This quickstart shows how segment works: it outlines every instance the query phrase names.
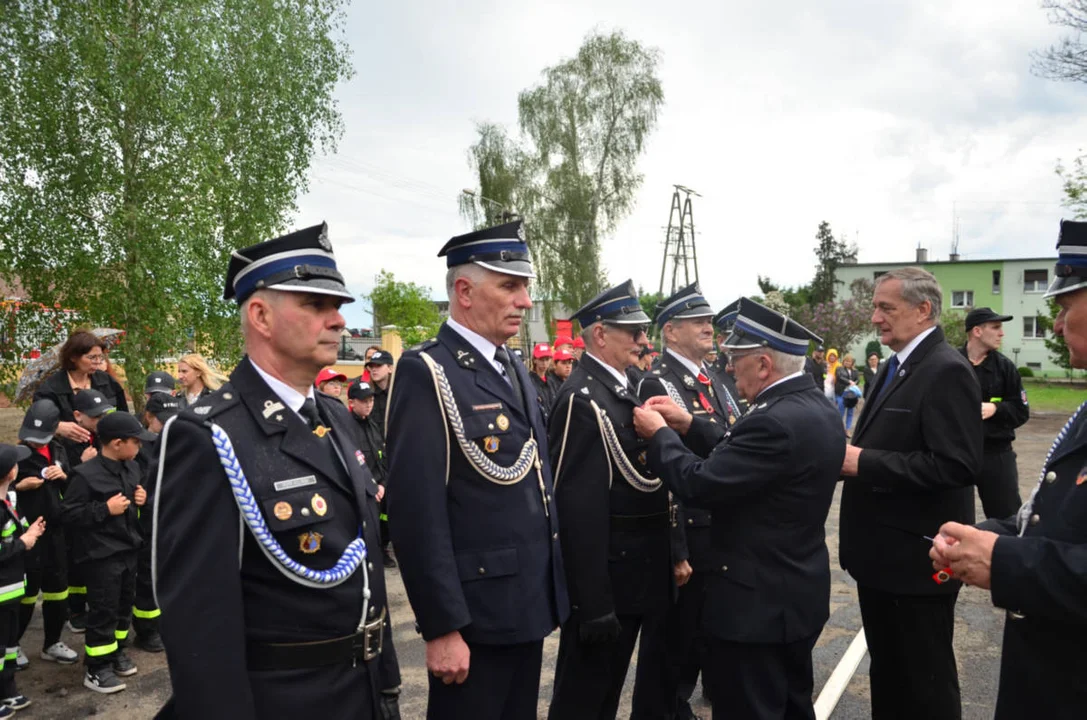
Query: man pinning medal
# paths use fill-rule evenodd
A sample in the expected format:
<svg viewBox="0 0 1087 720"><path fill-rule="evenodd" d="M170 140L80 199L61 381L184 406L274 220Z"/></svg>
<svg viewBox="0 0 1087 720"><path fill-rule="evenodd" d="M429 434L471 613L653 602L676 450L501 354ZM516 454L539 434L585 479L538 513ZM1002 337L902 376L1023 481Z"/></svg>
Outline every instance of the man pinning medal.
<svg viewBox="0 0 1087 720"><path fill-rule="evenodd" d="M645 375L637 391L643 401L656 396L669 397L690 414L707 419L721 437L738 418L740 411L735 397L704 364L705 356L713 349L715 313L696 283L682 289L658 304L655 321L667 346L659 363ZM672 638L673 664L678 676L678 710L680 719L695 717L688 703L698 679L704 653L700 638L702 596L705 590L704 579L714 564L710 552L710 510L680 505L677 513L673 552L677 582L680 586L677 604L673 609L676 630Z"/></svg>
<svg viewBox="0 0 1087 720"><path fill-rule="evenodd" d="M544 421L529 374L504 343L518 333L531 302L528 290L534 271L520 220L452 238L438 254L446 259L450 316L433 339L402 355L390 392L388 419L388 501L390 528L405 586L424 640L430 681L427 717L431 719L482 720L536 720L543 641L567 616L568 608Z"/></svg>
<svg viewBox="0 0 1087 720"><path fill-rule="evenodd" d="M556 720L575 718L614 718L636 641L640 642L631 718L670 718L676 697L666 658L667 615L674 588L670 541L671 522L667 489L646 467L646 444L635 435L632 413L640 403L624 372L637 358L649 322L630 280L595 297L576 313L587 351L562 388L552 410L549 431L552 465L556 480L556 504L563 523L562 543L573 615L562 629L549 719Z"/></svg>
<svg viewBox="0 0 1087 720"><path fill-rule="evenodd" d="M238 302L246 354L225 385L167 422L161 436L160 474L154 508L154 579L174 695L159 717L194 718L345 717L365 719L396 717L396 695L382 695L376 680L387 606L382 564L370 558L380 548L376 487L361 456L357 427L340 401L313 390L319 370L335 362L344 319L339 306L353 300L338 270L324 224L232 252L223 297Z"/></svg>

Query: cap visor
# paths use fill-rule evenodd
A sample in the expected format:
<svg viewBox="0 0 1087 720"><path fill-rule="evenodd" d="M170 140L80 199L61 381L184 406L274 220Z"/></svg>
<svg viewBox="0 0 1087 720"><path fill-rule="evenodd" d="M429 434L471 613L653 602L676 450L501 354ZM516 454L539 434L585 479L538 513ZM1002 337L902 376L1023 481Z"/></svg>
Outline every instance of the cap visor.
<svg viewBox="0 0 1087 720"><path fill-rule="evenodd" d="M25 442L32 442L45 445L52 441L54 434L38 434L31 432L20 430L18 434L19 439Z"/></svg>
<svg viewBox="0 0 1087 720"><path fill-rule="evenodd" d="M87 411L80 411L84 414L90 417L99 417L114 411L115 407L111 405L101 405Z"/></svg>
<svg viewBox="0 0 1087 720"><path fill-rule="evenodd" d="M489 261L485 262L479 261L474 264L498 273L529 278L535 278L536 276L531 262L521 260L515 261Z"/></svg>
<svg viewBox="0 0 1087 720"><path fill-rule="evenodd" d="M171 394L174 390L167 388L159 387L155 386L157 387L145 388L145 393L150 394L156 393Z"/></svg>
<svg viewBox="0 0 1087 720"><path fill-rule="evenodd" d="M283 281L284 282L265 288L280 291L308 293L322 295L328 295L343 298L345 303L354 302L355 298L350 293L343 284L327 279L314 279L300 280Z"/></svg>
<svg viewBox="0 0 1087 720"><path fill-rule="evenodd" d="M1048 298L1085 288L1087 288L1087 278L1076 276L1070 276L1055 278L1047 290L1043 297Z"/></svg>
<svg viewBox="0 0 1087 720"><path fill-rule="evenodd" d="M693 308L677 313L670 318L670 320L681 319L699 318L704 317L713 317L715 313L712 308L706 306Z"/></svg>
<svg viewBox="0 0 1087 720"><path fill-rule="evenodd" d="M604 318L601 322L614 325L649 325L651 321L644 311L639 310L632 313L626 314L616 318Z"/></svg>
<svg viewBox="0 0 1087 720"><path fill-rule="evenodd" d="M150 442L156 440L158 437L158 435L147 430L143 430L138 434L134 436L144 442Z"/></svg>

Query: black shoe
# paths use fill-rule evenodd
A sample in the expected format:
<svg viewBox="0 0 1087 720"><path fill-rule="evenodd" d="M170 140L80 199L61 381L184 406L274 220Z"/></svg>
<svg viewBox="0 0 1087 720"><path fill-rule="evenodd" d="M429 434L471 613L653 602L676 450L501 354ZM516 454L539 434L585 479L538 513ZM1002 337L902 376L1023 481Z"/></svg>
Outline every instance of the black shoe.
<svg viewBox="0 0 1087 720"><path fill-rule="evenodd" d="M113 672L118 676L123 677L127 677L136 674L138 669L131 659L123 651L119 651L112 659L111 664Z"/></svg>
<svg viewBox="0 0 1087 720"><path fill-rule="evenodd" d="M398 567L397 563L393 556L390 553L386 552L384 553L383 562L385 569L393 569Z"/></svg>
<svg viewBox="0 0 1087 720"><path fill-rule="evenodd" d="M99 693L106 694L110 694L122 691L126 688L125 684L117 678L111 667L106 666L93 671L88 669L85 673L83 685L87 688Z"/></svg>
<svg viewBox="0 0 1087 720"><path fill-rule="evenodd" d="M398 702L399 692L391 693L382 692L379 701L379 707L381 715L381 720L401 720Z"/></svg>
<svg viewBox="0 0 1087 720"><path fill-rule="evenodd" d="M78 634L85 632L86 626L86 613L74 614L73 612L70 616L67 622L67 627L70 632Z"/></svg>
<svg viewBox="0 0 1087 720"><path fill-rule="evenodd" d="M135 642L135 647L143 651L150 653L160 653L165 651L164 645L158 632L155 632L142 635L137 635Z"/></svg>
<svg viewBox="0 0 1087 720"><path fill-rule="evenodd" d="M676 720L703 720L693 710L689 702L679 697L677 705L677 712L675 716Z"/></svg>

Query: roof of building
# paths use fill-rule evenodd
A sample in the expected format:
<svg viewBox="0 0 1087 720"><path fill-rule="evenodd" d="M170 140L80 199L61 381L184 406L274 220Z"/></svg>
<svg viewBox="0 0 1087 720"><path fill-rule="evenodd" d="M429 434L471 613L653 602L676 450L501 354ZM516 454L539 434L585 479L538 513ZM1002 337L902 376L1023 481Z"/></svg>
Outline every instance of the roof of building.
<svg viewBox="0 0 1087 720"><path fill-rule="evenodd" d="M1057 256L1044 257L1008 258L986 258L951 260L930 260L922 262L913 261L909 262L895 261L856 263L840 265L838 269L853 267L867 267L890 266L900 267L909 266L954 265L981 263L1020 262L1043 262L1056 263Z"/></svg>

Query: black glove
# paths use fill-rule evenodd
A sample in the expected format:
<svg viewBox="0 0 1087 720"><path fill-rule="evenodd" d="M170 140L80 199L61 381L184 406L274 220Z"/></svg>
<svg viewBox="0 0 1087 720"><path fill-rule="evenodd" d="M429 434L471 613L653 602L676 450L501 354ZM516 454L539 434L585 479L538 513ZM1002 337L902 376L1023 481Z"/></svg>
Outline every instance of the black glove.
<svg viewBox="0 0 1087 720"><path fill-rule="evenodd" d="M399 691L392 693L383 692L380 694L379 707L381 715L381 720L401 720L398 703Z"/></svg>
<svg viewBox="0 0 1087 720"><path fill-rule="evenodd" d="M622 629L620 622L614 612L610 612L603 616L581 623L579 629L579 635L581 642L588 644L615 642L620 636Z"/></svg>

